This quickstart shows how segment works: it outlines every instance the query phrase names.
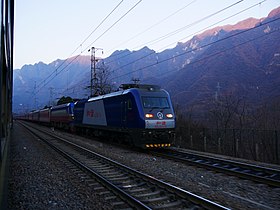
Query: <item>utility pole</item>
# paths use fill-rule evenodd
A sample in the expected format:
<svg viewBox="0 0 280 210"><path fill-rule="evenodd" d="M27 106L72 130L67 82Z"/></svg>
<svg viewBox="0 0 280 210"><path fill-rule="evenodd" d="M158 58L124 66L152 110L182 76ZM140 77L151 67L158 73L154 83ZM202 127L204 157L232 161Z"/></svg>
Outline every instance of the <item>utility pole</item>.
<svg viewBox="0 0 280 210"><path fill-rule="evenodd" d="M98 90L97 84L98 80L96 74L96 63L98 60L95 56L95 52L99 50L103 50L102 48L98 48L93 47L87 51L90 51L91 49L91 78L90 89L91 89L90 93L90 97L91 97L97 94L97 88ZM94 94L93 92L94 90ZM103 54L103 51L102 52Z"/></svg>

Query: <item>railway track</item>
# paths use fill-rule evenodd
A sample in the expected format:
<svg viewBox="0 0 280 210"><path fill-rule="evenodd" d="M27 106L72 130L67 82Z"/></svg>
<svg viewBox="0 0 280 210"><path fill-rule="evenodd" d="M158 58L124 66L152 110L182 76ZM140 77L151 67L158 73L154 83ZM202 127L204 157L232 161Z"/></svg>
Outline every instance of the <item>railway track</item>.
<svg viewBox="0 0 280 210"><path fill-rule="evenodd" d="M186 152L179 151L171 149L166 149L164 150L150 151L150 154L178 161L196 166L198 166L219 172L227 174L254 181L260 183L265 184L276 187L280 187L280 170L249 164L239 162L231 160L227 160L220 158L212 157L204 155L200 155Z"/></svg>
<svg viewBox="0 0 280 210"><path fill-rule="evenodd" d="M60 137L55 136L42 130L38 131L33 128L28 128L31 132L50 146L60 153L66 158L76 165L84 172L102 184L105 189L101 194L106 194L108 190L113 193L113 197L119 198L120 202L114 201L120 205L115 209L227 209L227 208L216 203L162 181L143 173L137 171L133 169L80 146Z"/></svg>

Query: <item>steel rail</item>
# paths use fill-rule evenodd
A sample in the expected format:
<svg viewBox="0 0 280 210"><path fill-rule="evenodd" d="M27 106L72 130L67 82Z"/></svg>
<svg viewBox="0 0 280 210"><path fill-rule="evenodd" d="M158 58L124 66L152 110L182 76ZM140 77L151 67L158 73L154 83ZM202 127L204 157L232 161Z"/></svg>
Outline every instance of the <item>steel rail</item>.
<svg viewBox="0 0 280 210"><path fill-rule="evenodd" d="M181 162L196 166L198 166L219 172L231 175L261 183L276 187L280 187L280 170L255 165L251 164L245 163L214 157L186 152L179 151L170 149L166 150L159 150L155 151L155 150L148 152L153 155L159 156Z"/></svg>
<svg viewBox="0 0 280 210"><path fill-rule="evenodd" d="M22 124L25 128L29 130L32 134L36 136L45 143L60 154L83 170L91 174L104 186L115 193L114 194L121 197L124 201L128 202L131 206L136 208L139 209L147 209L151 210L152 209L135 199L133 197L126 193L115 185L114 185L99 174L97 173L85 164L66 152L64 149L61 149L57 146L49 141L51 139L46 139L39 134L38 133L28 126L24 124ZM51 133L47 133L48 136L49 135L55 138L59 138L61 141L61 138L50 134ZM40 130L40 132L46 133L45 131ZM68 140L62 140L65 142ZM35 129L34 126L33 129Z"/></svg>
<svg viewBox="0 0 280 210"><path fill-rule="evenodd" d="M51 135L51 138L41 136L40 138L46 138L47 143L73 162L92 174L100 179L105 186L107 186L123 199L136 209L161 209L187 208L218 209L229 209L223 206L187 191L143 173L103 156L79 145L73 143L63 138L52 135L54 134L45 133L45 135ZM67 144L67 147L74 147L65 152L65 148L61 149L56 147L61 147L61 144ZM76 152L72 153L74 149ZM44 130L39 132L45 132ZM73 150L70 153L69 150Z"/></svg>

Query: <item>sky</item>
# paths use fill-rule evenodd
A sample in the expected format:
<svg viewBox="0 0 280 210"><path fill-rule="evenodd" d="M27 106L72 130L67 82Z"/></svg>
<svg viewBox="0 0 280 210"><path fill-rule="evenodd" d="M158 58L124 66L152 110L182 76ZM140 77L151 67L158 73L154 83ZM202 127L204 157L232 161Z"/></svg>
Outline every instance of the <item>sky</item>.
<svg viewBox="0 0 280 210"><path fill-rule="evenodd" d="M117 50L121 50L128 49L132 51L141 49L146 46L158 52L175 47L178 42L184 42L190 39L196 34L201 33L207 29L229 24L235 24L240 21L250 17L259 18L266 17L270 11L280 6L280 0L211 0L211 1L199 0L97 0L15 0L14 53L14 69L18 69L27 64L34 64L39 62L50 63L58 59L65 59L78 55L91 55L87 50L92 47L103 49L95 52L97 56L105 58Z"/></svg>

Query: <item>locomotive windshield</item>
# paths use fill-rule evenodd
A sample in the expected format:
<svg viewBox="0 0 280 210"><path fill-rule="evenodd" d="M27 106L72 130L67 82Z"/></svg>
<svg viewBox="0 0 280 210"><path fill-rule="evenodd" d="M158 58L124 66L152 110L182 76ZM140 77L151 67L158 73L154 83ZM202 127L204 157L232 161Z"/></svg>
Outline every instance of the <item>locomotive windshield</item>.
<svg viewBox="0 0 280 210"><path fill-rule="evenodd" d="M165 109L170 108L169 105L168 101L166 97L142 97L142 100L144 108L156 108Z"/></svg>

